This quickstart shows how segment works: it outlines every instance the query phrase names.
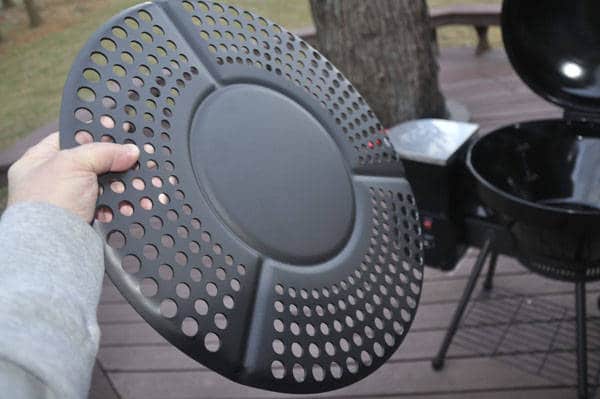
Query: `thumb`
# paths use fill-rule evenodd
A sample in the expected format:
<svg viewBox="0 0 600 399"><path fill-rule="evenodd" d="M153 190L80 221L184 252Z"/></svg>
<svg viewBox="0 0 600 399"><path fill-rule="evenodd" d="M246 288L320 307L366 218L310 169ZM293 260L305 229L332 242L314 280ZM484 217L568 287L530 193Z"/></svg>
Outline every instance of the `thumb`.
<svg viewBox="0 0 600 399"><path fill-rule="evenodd" d="M130 144L123 145L108 143L90 143L63 152L68 155L70 160L75 162L85 171L93 172L98 175L110 172L122 172L128 170L136 163L139 158L140 152L137 146Z"/></svg>

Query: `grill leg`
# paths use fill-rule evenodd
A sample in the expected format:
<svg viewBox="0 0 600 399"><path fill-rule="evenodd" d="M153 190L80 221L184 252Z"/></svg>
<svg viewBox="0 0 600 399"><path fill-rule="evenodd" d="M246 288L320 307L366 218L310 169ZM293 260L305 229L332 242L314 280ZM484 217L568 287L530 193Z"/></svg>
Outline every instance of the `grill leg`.
<svg viewBox="0 0 600 399"><path fill-rule="evenodd" d="M486 274L486 279L483 287L486 291L490 291L493 287L493 280L496 268L498 256L497 252L492 250L490 254L490 258L487 275Z"/></svg>
<svg viewBox="0 0 600 399"><path fill-rule="evenodd" d="M588 397L587 368L587 346L586 323L586 297L585 282L581 281L576 283L576 290L575 294L576 298L576 333L577 355L578 395L579 399L584 399Z"/></svg>
<svg viewBox="0 0 600 399"><path fill-rule="evenodd" d="M443 368L446 355L452 340L456 332L468 303L475 287L487 257L490 252L491 243L491 239L488 239L485 243L480 252L472 271L455 313L439 350L436 356L432 361L432 366L435 370L439 370Z"/></svg>

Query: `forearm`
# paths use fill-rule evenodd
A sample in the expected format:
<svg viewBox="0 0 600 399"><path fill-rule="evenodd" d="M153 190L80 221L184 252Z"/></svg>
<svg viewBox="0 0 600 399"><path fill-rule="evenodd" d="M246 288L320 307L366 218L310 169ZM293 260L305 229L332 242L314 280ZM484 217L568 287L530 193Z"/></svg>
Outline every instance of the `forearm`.
<svg viewBox="0 0 600 399"><path fill-rule="evenodd" d="M99 342L99 331L96 316L104 269L102 243L100 238L89 225L73 214L59 208L44 204L21 204L8 208L0 222L0 362L0 369L24 370L24 375L28 375L33 384L37 382L60 398L82 398L87 396L92 369ZM22 380L14 383L22 384Z"/></svg>

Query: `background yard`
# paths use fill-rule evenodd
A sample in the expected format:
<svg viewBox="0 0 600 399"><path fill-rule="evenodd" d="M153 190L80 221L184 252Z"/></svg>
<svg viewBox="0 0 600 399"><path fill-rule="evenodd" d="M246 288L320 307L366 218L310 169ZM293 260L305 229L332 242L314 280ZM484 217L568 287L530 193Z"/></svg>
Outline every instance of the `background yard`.
<svg viewBox="0 0 600 399"><path fill-rule="evenodd" d="M19 138L40 126L58 118L62 87L73 59L90 34L111 16L120 10L140 2L140 0L37 0L45 24L36 29L29 29L25 13L21 6L20 0L16 0L17 6L8 10L0 10L0 32L5 40L0 45L0 151L6 149ZM304 0L230 0L225 2L256 11L292 30L306 27L312 24L308 2ZM447 27L439 31L440 46L474 46L477 40L471 27ZM430 7L438 7L452 4L479 3L497 3L501 0L428 0ZM492 43L496 46L502 45L498 29L492 29L491 34ZM4 200L6 190L0 188L0 208Z"/></svg>

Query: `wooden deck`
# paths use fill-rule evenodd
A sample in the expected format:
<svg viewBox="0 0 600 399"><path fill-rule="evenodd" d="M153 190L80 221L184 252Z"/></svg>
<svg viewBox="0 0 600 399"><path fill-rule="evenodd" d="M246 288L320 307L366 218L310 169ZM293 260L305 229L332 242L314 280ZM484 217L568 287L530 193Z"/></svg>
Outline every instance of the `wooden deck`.
<svg viewBox="0 0 600 399"><path fill-rule="evenodd" d="M549 280L530 273L512 259L501 257L493 293L488 295L477 290L462 325L450 350L445 369L438 373L431 369L430 360L436 351L464 286L477 251L470 250L457 269L450 273L427 269L423 295L415 322L403 345L388 363L367 379L353 386L321 396L331 398L392 398L409 397L445 399L552 398L575 398L574 311L573 285ZM99 318L103 334L92 390L92 398L121 399L279 398L287 396L251 389L232 383L192 361L168 344L143 321L122 298L110 282L106 281L99 312ZM495 51L478 58L473 57L472 49L443 50L441 58L443 88L448 97L466 104L485 131L510 122L558 116L560 111L537 97L519 81L512 71L502 52ZM590 284L588 289L590 382L597 381L600 362L600 319L596 299L600 292L600 284Z"/></svg>

